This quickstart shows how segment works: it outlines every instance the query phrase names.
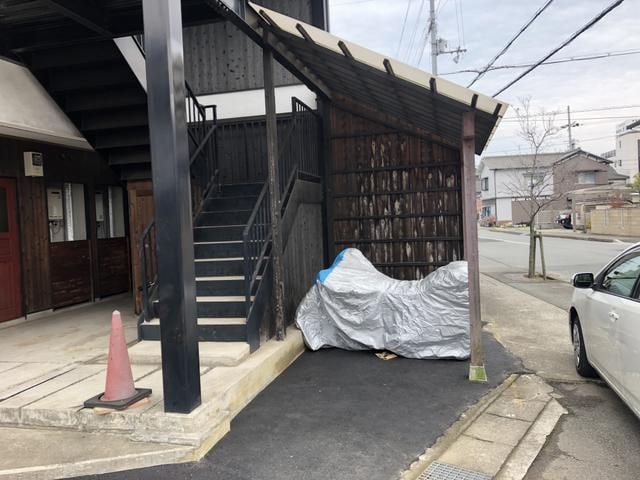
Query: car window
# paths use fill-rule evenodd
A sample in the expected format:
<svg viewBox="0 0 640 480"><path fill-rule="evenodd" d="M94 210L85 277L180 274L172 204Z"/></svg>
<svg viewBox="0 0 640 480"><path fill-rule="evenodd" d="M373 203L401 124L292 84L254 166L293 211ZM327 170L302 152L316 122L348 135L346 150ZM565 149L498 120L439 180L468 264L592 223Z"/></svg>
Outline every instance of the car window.
<svg viewBox="0 0 640 480"><path fill-rule="evenodd" d="M632 297L634 286L640 274L640 253L630 258L628 258L613 266L604 276L601 285L603 289L615 294L627 297Z"/></svg>

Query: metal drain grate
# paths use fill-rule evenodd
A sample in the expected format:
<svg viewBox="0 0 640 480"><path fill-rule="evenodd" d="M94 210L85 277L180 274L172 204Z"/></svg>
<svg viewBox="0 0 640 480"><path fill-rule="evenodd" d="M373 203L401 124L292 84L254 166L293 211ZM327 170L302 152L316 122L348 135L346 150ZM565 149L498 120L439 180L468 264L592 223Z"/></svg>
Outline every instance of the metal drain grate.
<svg viewBox="0 0 640 480"><path fill-rule="evenodd" d="M492 476L483 473L465 469L457 466L438 462L433 462L427 469L417 480L491 480Z"/></svg>

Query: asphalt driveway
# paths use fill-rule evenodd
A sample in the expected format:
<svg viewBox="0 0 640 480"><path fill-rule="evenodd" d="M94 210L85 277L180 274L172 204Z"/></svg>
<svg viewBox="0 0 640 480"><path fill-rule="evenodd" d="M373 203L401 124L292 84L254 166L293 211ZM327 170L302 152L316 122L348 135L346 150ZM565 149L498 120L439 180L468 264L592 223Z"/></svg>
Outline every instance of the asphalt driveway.
<svg viewBox="0 0 640 480"><path fill-rule="evenodd" d="M490 384L473 384L467 381L468 363L460 361L395 359L386 361L377 358L373 352L350 352L334 349L305 353L240 413L232 423L231 430L200 462L156 467L84 478L98 478L106 480L147 479L303 480L320 479L386 480L394 478L430 446L470 406L514 371L523 371L520 363L490 336L485 335L486 361Z"/></svg>

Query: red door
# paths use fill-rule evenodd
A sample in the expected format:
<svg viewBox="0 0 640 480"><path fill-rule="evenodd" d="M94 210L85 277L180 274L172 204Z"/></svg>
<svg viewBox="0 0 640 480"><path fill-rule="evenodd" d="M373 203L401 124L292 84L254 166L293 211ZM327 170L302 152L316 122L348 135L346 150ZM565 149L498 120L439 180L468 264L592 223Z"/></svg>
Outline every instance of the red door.
<svg viewBox="0 0 640 480"><path fill-rule="evenodd" d="M16 212L16 194L15 179L0 178L0 322L16 318L21 316L21 283L20 258Z"/></svg>

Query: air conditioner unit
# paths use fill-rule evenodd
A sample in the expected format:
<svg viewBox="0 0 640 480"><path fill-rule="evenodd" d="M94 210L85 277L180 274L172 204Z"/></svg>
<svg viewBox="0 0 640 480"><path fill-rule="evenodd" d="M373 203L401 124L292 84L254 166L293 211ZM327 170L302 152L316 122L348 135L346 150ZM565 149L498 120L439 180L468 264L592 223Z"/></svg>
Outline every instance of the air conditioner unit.
<svg viewBox="0 0 640 480"><path fill-rule="evenodd" d="M24 162L24 166L25 176L34 177L41 177L44 175L43 168L43 154L39 152L23 152Z"/></svg>

